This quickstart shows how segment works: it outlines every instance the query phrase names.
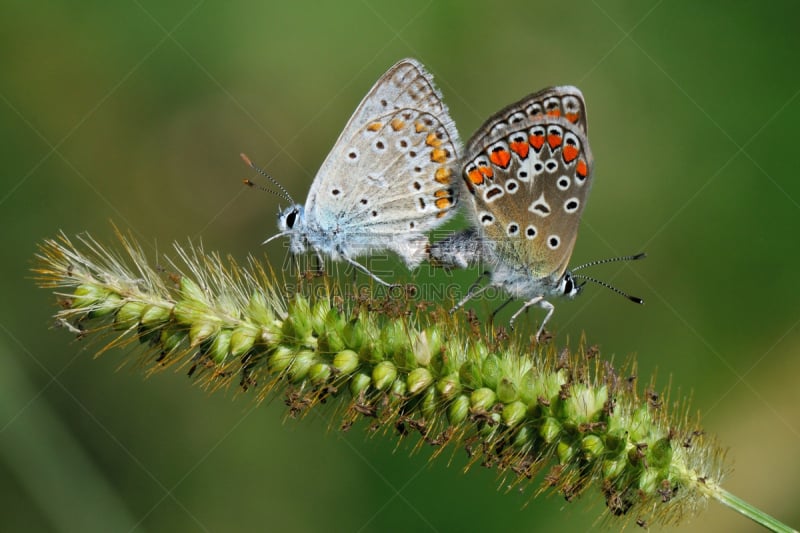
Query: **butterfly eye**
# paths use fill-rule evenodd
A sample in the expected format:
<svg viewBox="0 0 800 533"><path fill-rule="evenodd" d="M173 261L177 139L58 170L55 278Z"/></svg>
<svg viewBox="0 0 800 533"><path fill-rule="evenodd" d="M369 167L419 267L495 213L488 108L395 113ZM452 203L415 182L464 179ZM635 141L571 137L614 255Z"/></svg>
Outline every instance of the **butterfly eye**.
<svg viewBox="0 0 800 533"><path fill-rule="evenodd" d="M293 210L287 214L286 219L286 225L288 229L292 229L295 224L297 219L298 211L295 209Z"/></svg>
<svg viewBox="0 0 800 533"><path fill-rule="evenodd" d="M563 284L563 295L570 295L575 288L574 282L571 276L567 275L564 279Z"/></svg>

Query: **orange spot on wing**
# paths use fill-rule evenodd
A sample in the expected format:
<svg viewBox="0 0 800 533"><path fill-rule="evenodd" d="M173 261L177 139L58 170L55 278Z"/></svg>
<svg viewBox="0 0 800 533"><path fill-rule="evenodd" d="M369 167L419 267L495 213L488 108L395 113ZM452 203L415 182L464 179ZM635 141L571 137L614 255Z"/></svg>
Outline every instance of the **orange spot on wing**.
<svg viewBox="0 0 800 533"><path fill-rule="evenodd" d="M436 214L437 219L438 218L443 218L448 213L445 211L441 211Z"/></svg>
<svg viewBox="0 0 800 533"><path fill-rule="evenodd" d="M584 178L587 176L588 172L588 168L586 162L582 159L578 161L576 168L576 172L580 177Z"/></svg>
<svg viewBox="0 0 800 533"><path fill-rule="evenodd" d="M434 177L435 181L444 184L450 183L452 173L449 167L439 167L436 171Z"/></svg>
<svg viewBox="0 0 800 533"><path fill-rule="evenodd" d="M391 126L394 131L398 131L404 128L405 124L406 123L402 120L398 118L394 118L390 123Z"/></svg>
<svg viewBox="0 0 800 533"><path fill-rule="evenodd" d="M563 158L566 163L571 163L578 155L579 151L577 147L570 145L566 145L563 149Z"/></svg>
<svg viewBox="0 0 800 533"><path fill-rule="evenodd" d="M545 140L543 135L532 135L528 138L531 145L538 153L541 149L544 144Z"/></svg>
<svg viewBox="0 0 800 533"><path fill-rule="evenodd" d="M511 142L509 145L510 149L516 153L521 159L525 159L528 155L530 147L528 143L524 142Z"/></svg>
<svg viewBox="0 0 800 533"><path fill-rule="evenodd" d="M490 167L486 166L481 166L479 167L478 168L479 172L486 178L492 179L494 175L493 171Z"/></svg>
<svg viewBox="0 0 800 533"><path fill-rule="evenodd" d="M431 161L438 163L444 163L447 158L447 154L445 150L440 148L434 148L431 153Z"/></svg>
<svg viewBox="0 0 800 533"><path fill-rule="evenodd" d="M416 121L415 124L415 129L416 133L420 133L426 130L426 128L424 124L422 122Z"/></svg>
<svg viewBox="0 0 800 533"><path fill-rule="evenodd" d="M580 117L580 113L575 112L573 113L566 113L565 116L569 121L573 123L577 123Z"/></svg>
<svg viewBox="0 0 800 533"><path fill-rule="evenodd" d="M561 111L559 108L555 108L547 111L547 115L551 117L558 117L561 115Z"/></svg>
<svg viewBox="0 0 800 533"><path fill-rule="evenodd" d="M469 181L476 185L482 185L484 181L484 176L480 169L476 168L471 170L468 174Z"/></svg>
<svg viewBox="0 0 800 533"><path fill-rule="evenodd" d="M444 189L440 189L436 191L435 190L434 196L437 198L442 198L449 197L450 194L448 190Z"/></svg>
<svg viewBox="0 0 800 533"><path fill-rule="evenodd" d="M502 168L507 168L511 158L511 154L506 150L501 148L497 148L491 151L490 160L495 164Z"/></svg>
<svg viewBox="0 0 800 533"><path fill-rule="evenodd" d="M440 198L435 201L435 203L436 207L440 209L444 209L450 206L451 202L449 198Z"/></svg>
<svg viewBox="0 0 800 533"><path fill-rule="evenodd" d="M550 147L553 150L560 146L562 142L562 136L558 135L552 135L552 134L547 136L547 140Z"/></svg>
<svg viewBox="0 0 800 533"><path fill-rule="evenodd" d="M372 131L370 132L375 132L381 129L383 125L379 122L373 122L367 126L367 130Z"/></svg>
<svg viewBox="0 0 800 533"><path fill-rule="evenodd" d="M426 140L426 144L429 146L434 147L439 147L442 143L442 141L434 134L436 133L429 133L427 136Z"/></svg>

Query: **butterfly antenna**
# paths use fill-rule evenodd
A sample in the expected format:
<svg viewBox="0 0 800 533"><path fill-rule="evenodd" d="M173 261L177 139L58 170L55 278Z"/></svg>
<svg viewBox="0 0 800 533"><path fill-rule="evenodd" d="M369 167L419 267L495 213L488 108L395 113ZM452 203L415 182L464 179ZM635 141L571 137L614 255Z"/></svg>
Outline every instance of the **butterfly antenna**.
<svg viewBox="0 0 800 533"><path fill-rule="evenodd" d="M599 285L604 287L622 296L635 303L644 304L643 299L629 294L607 283L592 277L587 276L583 275L577 275L573 274L573 279L581 279L592 282Z"/></svg>
<svg viewBox="0 0 800 533"><path fill-rule="evenodd" d="M614 262L627 261L633 261L642 259L646 257L646 253L637 253L639 254L604 259L592 261L578 266L570 269L572 273L587 267Z"/></svg>
<svg viewBox="0 0 800 533"><path fill-rule="evenodd" d="M247 165L266 178L278 188L286 199L293 204L296 203L285 188L276 180L262 169L254 164L244 153L240 153L240 156ZM265 191L281 196L273 191L264 187L258 186L250 180L246 179L245 178L244 183L249 186L258 188Z"/></svg>
<svg viewBox="0 0 800 533"><path fill-rule="evenodd" d="M257 189L263 192L269 193L279 197L284 200L286 199L284 195L279 193L260 184L258 184L249 179L245 178L241 181L249 187ZM279 213L281 210L279 206Z"/></svg>

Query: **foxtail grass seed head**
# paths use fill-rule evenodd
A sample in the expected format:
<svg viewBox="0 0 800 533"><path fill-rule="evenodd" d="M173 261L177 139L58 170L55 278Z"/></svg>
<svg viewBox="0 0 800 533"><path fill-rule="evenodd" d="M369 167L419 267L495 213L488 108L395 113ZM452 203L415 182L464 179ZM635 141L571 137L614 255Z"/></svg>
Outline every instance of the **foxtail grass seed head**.
<svg viewBox="0 0 800 533"><path fill-rule="evenodd" d="M710 497L726 502L719 484L725 471L723 450L699 428L685 404L663 405L649 393L641 397L627 373L580 346L561 350L492 337L491 330L449 315L441 306L400 299L373 299L369 295L345 296L336 280L304 278L289 284L297 289L290 297L264 264L251 259L245 267L194 246L176 247L177 260L166 270L151 268L134 240L118 233L125 257L85 235L75 244L64 235L41 243L35 269L39 286L56 290L61 302L56 321L81 334L98 336L107 331L108 344L101 349L142 347L136 352L156 370L183 363L196 381L215 389L234 382L260 400L284 392L292 415L333 403L346 430L359 418L378 419L382 428L395 428L401 438L414 432L437 449L447 445L465 448L471 464L497 468L510 486L528 487L541 470L541 486L530 494L552 489L570 501L592 485L605 496L607 517L625 516L644 524L678 522L703 507Z"/></svg>

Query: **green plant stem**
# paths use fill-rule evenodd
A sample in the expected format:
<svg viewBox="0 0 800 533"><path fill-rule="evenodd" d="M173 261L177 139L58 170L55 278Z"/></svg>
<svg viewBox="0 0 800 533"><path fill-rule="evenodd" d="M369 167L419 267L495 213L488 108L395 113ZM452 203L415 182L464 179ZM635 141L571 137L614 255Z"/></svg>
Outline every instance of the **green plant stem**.
<svg viewBox="0 0 800 533"><path fill-rule="evenodd" d="M797 533L797 530L786 525L775 518L762 511L738 497L732 494L721 487L720 486L710 487L710 495L718 501L752 520L758 524L768 529L777 533Z"/></svg>

